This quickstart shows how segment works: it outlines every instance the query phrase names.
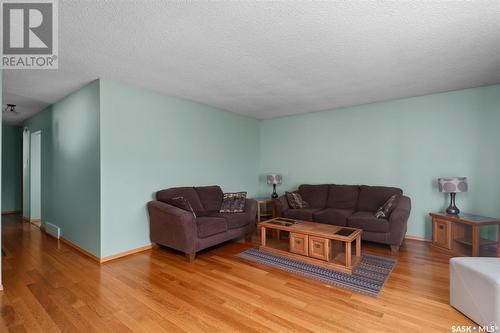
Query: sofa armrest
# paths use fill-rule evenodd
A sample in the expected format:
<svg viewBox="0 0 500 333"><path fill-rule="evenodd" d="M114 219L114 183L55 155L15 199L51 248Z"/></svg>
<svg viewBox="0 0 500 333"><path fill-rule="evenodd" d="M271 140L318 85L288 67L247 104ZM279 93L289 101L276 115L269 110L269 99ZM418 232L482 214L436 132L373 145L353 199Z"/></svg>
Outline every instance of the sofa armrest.
<svg viewBox="0 0 500 333"><path fill-rule="evenodd" d="M159 201L152 201L147 204L150 220L150 237L152 242L179 250L186 253L194 253L197 236L197 228L195 219L192 213Z"/></svg>
<svg viewBox="0 0 500 333"><path fill-rule="evenodd" d="M286 195L283 195L279 197L272 200L275 207L276 215L278 217L283 217L284 211L290 209Z"/></svg>
<svg viewBox="0 0 500 333"><path fill-rule="evenodd" d="M407 222L410 215L411 209L411 202L410 198L406 196L402 196L399 200L397 205L391 214L389 218L390 230L390 245L395 245L399 246L402 242L406 233L407 227Z"/></svg>
<svg viewBox="0 0 500 333"><path fill-rule="evenodd" d="M249 217L247 218L251 221L250 224L248 231L249 232L253 233L256 227L257 215L257 211L258 203L256 200L252 199L246 199L245 208L245 214Z"/></svg>
<svg viewBox="0 0 500 333"><path fill-rule="evenodd" d="M257 216L257 208L258 204L256 200L252 199L246 199L245 202L245 214L246 214L254 220L256 220Z"/></svg>

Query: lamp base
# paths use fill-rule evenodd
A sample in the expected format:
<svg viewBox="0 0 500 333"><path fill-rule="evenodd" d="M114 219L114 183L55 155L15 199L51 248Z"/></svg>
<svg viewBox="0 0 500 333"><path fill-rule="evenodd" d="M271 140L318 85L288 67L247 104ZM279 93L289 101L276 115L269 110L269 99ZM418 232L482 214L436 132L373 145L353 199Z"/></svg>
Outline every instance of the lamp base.
<svg viewBox="0 0 500 333"><path fill-rule="evenodd" d="M461 212L460 211L457 207L451 207L451 206L447 208L446 211L447 214L457 215Z"/></svg>
<svg viewBox="0 0 500 333"><path fill-rule="evenodd" d="M276 191L276 184L273 184L273 192L271 196L273 198L278 198L278 195Z"/></svg>
<svg viewBox="0 0 500 333"><path fill-rule="evenodd" d="M460 210L456 207L455 202L455 197L456 193L450 193L450 204L448 208L446 209L446 213L449 214L454 215L458 215L460 212Z"/></svg>

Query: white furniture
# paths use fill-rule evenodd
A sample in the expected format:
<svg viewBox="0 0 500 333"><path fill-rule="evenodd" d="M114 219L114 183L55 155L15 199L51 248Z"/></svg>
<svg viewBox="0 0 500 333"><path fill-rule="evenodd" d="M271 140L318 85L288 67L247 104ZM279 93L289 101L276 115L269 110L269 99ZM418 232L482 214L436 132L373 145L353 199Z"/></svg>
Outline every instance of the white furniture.
<svg viewBox="0 0 500 333"><path fill-rule="evenodd" d="M480 325L493 325L500 326L500 258L482 257L455 257L450 260L450 304L475 322Z"/></svg>

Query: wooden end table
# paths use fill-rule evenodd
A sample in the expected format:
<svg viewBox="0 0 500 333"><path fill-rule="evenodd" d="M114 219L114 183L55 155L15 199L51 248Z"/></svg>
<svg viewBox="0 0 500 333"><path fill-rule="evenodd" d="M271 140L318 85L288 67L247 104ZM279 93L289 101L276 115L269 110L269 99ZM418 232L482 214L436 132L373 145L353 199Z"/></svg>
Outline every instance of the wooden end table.
<svg viewBox="0 0 500 333"><path fill-rule="evenodd" d="M320 266L326 268L340 271L351 274L353 269L358 265L361 260L361 238L362 230L358 229L318 223L306 221L301 221L284 218L275 218L258 224L261 232L261 244L258 250L284 256L293 259ZM284 246L274 247L269 244L267 240L266 235L268 229L273 230L289 232L290 236L288 246ZM351 252L351 248L354 241L356 245L354 256Z"/></svg>
<svg viewBox="0 0 500 333"><path fill-rule="evenodd" d="M496 241L480 237L480 227L490 225L500 225L500 219L470 214L464 214L454 215L443 213L430 213L432 220L432 242L434 246L468 256L479 256L481 247L498 245Z"/></svg>
<svg viewBox="0 0 500 333"><path fill-rule="evenodd" d="M274 205L273 200L272 198L256 198L257 204L257 221L258 223L264 220L267 220L275 217L275 209ZM262 210L262 206L264 206L267 208L264 210Z"/></svg>

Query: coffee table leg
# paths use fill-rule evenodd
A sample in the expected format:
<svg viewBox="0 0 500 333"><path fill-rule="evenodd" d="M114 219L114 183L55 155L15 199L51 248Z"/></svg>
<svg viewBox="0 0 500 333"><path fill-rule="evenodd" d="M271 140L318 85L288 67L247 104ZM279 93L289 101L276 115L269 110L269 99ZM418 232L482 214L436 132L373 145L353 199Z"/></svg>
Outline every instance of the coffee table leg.
<svg viewBox="0 0 500 333"><path fill-rule="evenodd" d="M345 249L346 263L346 267L351 267L351 242L345 242Z"/></svg>
<svg viewBox="0 0 500 333"><path fill-rule="evenodd" d="M356 251L355 255L357 256L361 256L361 235L358 235L356 239Z"/></svg>
<svg viewBox="0 0 500 333"><path fill-rule="evenodd" d="M480 240L479 233L479 229L477 225L473 225L472 228L472 256L474 257L479 256L479 244Z"/></svg>
<svg viewBox="0 0 500 333"><path fill-rule="evenodd" d="M261 246L266 246L266 229L265 227L261 227Z"/></svg>

